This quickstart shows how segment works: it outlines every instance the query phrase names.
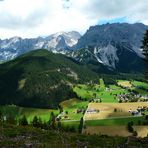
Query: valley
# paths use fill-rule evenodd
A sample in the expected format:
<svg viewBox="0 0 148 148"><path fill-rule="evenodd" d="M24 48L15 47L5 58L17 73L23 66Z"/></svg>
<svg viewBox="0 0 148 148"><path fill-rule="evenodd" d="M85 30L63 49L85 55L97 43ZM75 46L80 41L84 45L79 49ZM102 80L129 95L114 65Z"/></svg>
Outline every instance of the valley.
<svg viewBox="0 0 148 148"><path fill-rule="evenodd" d="M123 1L117 0L82 0L84 1L76 0L30 0L0 0L0 148L148 148L148 8L148 4L147 0L127 0Z"/></svg>
<svg viewBox="0 0 148 148"><path fill-rule="evenodd" d="M114 136L118 135L119 136L128 136L133 134L133 132L128 131L127 126L132 121L132 126L134 130L137 134L137 136L143 137L147 136L148 132L148 122L147 118L148 114L148 92L147 94L148 85L146 82L131 80L117 80L115 84L107 85L101 77L97 84L91 84L93 83L85 84L75 84L73 87L73 91L77 94L78 98L72 98L61 102L58 109L44 109L30 108L20 107L13 105L0 106L0 110L6 118L10 116L14 117L17 121L25 115L29 123L31 124L34 117L35 116L39 117L42 122L48 122L51 117L51 113L56 116L56 122L61 122L62 126L74 128L74 131L77 131L81 120L83 117L83 134L93 134Z"/></svg>
<svg viewBox="0 0 148 148"><path fill-rule="evenodd" d="M0 131L0 147L28 147L32 146L39 147L59 147L59 144L64 147L94 147L98 146L105 147L120 147L120 145L128 146L146 146L148 138L148 95L147 64L141 49L143 35L148 26L140 23L131 24L123 23L114 23L112 24L97 25L89 28L82 36L77 32L61 32L45 37L32 38L24 39L19 37L15 37L8 39L0 40Z"/></svg>

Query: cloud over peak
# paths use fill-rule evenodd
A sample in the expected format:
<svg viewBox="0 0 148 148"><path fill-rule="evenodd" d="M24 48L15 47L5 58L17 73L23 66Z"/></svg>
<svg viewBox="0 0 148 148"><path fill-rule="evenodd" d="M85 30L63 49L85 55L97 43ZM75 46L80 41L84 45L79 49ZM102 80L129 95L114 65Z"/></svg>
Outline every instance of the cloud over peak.
<svg viewBox="0 0 148 148"><path fill-rule="evenodd" d="M106 20L105 22L115 20L115 21L140 22L148 24L148 5L147 0L5 0L0 2L0 38L13 37L11 36L34 37L41 35L48 35L60 31L67 31L76 30L83 33L89 28L89 26L97 24L99 22ZM121 18L127 18L123 20Z"/></svg>

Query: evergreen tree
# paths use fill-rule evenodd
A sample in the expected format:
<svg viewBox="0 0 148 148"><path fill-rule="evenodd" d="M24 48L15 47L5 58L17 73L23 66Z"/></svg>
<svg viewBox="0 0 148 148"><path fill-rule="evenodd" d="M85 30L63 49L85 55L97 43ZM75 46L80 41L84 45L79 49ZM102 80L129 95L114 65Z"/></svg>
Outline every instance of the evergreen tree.
<svg viewBox="0 0 148 148"><path fill-rule="evenodd" d="M7 118L6 122L10 124L16 124L16 120L14 116L13 115L9 115Z"/></svg>
<svg viewBox="0 0 148 148"><path fill-rule="evenodd" d="M63 108L60 104L59 106L59 110L61 114L63 112Z"/></svg>
<svg viewBox="0 0 148 148"><path fill-rule="evenodd" d="M60 121L59 120L57 125L59 130L60 130L62 126Z"/></svg>
<svg viewBox="0 0 148 148"><path fill-rule="evenodd" d="M134 130L132 126L133 126L133 122L128 122L127 126L127 130L132 133L134 132Z"/></svg>
<svg viewBox="0 0 148 148"><path fill-rule="evenodd" d="M100 99L100 104L102 101L102 99Z"/></svg>
<svg viewBox="0 0 148 148"><path fill-rule="evenodd" d="M34 116L32 123L32 124L34 127L38 127L39 123L38 121L38 117L36 116Z"/></svg>
<svg viewBox="0 0 148 148"><path fill-rule="evenodd" d="M38 121L38 126L42 128L43 128L43 125L42 120L39 116Z"/></svg>
<svg viewBox="0 0 148 148"><path fill-rule="evenodd" d="M53 112L51 112L50 117L49 123L51 127L51 128L55 129L56 125L55 126L56 122L55 124L56 120L56 118Z"/></svg>
<svg viewBox="0 0 148 148"><path fill-rule="evenodd" d="M48 123L44 121L42 124L42 128L46 130L47 130L49 126L48 127Z"/></svg>
<svg viewBox="0 0 148 148"><path fill-rule="evenodd" d="M80 122L78 129L78 132L81 133L82 133L83 127L83 117L81 117Z"/></svg>
<svg viewBox="0 0 148 148"><path fill-rule="evenodd" d="M148 30L147 30L144 36L142 48L143 49L143 53L145 57L146 62L148 63ZM148 78L148 65L146 68L146 78Z"/></svg>
<svg viewBox="0 0 148 148"><path fill-rule="evenodd" d="M51 111L50 116L48 123L50 125L54 115L53 111L52 113Z"/></svg>
<svg viewBox="0 0 148 148"><path fill-rule="evenodd" d="M147 61L148 61L148 30L147 30L144 36L142 48L143 48L143 54L144 54Z"/></svg>
<svg viewBox="0 0 148 148"><path fill-rule="evenodd" d="M25 115L20 119L19 124L19 125L23 125L24 126L28 125L28 122L26 116Z"/></svg>
<svg viewBox="0 0 148 148"><path fill-rule="evenodd" d="M3 116L1 110L0 113L0 123L3 119Z"/></svg>
<svg viewBox="0 0 148 148"><path fill-rule="evenodd" d="M135 137L138 135L137 131L134 131L133 133L133 137L134 135Z"/></svg>

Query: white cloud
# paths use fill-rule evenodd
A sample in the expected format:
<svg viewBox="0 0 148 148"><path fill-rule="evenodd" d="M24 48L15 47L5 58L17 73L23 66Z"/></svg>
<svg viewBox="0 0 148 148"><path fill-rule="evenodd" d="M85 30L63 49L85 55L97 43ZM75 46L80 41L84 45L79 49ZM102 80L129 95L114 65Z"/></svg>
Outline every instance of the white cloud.
<svg viewBox="0 0 148 148"><path fill-rule="evenodd" d="M14 36L31 37L35 37L41 35L48 35L60 31L68 31L75 30L84 33L89 26L97 24L100 20L108 20L125 17L128 18L129 22L135 22L139 21L148 24L148 4L147 0L5 0L0 2L0 38L5 38Z"/></svg>

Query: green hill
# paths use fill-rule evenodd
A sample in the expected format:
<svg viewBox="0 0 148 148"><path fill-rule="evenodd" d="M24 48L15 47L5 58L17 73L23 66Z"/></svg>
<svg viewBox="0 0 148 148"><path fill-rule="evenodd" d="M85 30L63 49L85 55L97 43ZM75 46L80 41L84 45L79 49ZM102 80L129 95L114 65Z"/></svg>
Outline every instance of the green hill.
<svg viewBox="0 0 148 148"><path fill-rule="evenodd" d="M89 80L98 79L98 75L79 63L63 55L59 54L54 54L46 50L41 49L41 50L32 51L4 64L0 64L0 104L4 105L5 104L13 104L21 106L33 107L52 108L56 107L61 101L68 99L76 95L71 89L72 84L77 83L88 82Z"/></svg>

